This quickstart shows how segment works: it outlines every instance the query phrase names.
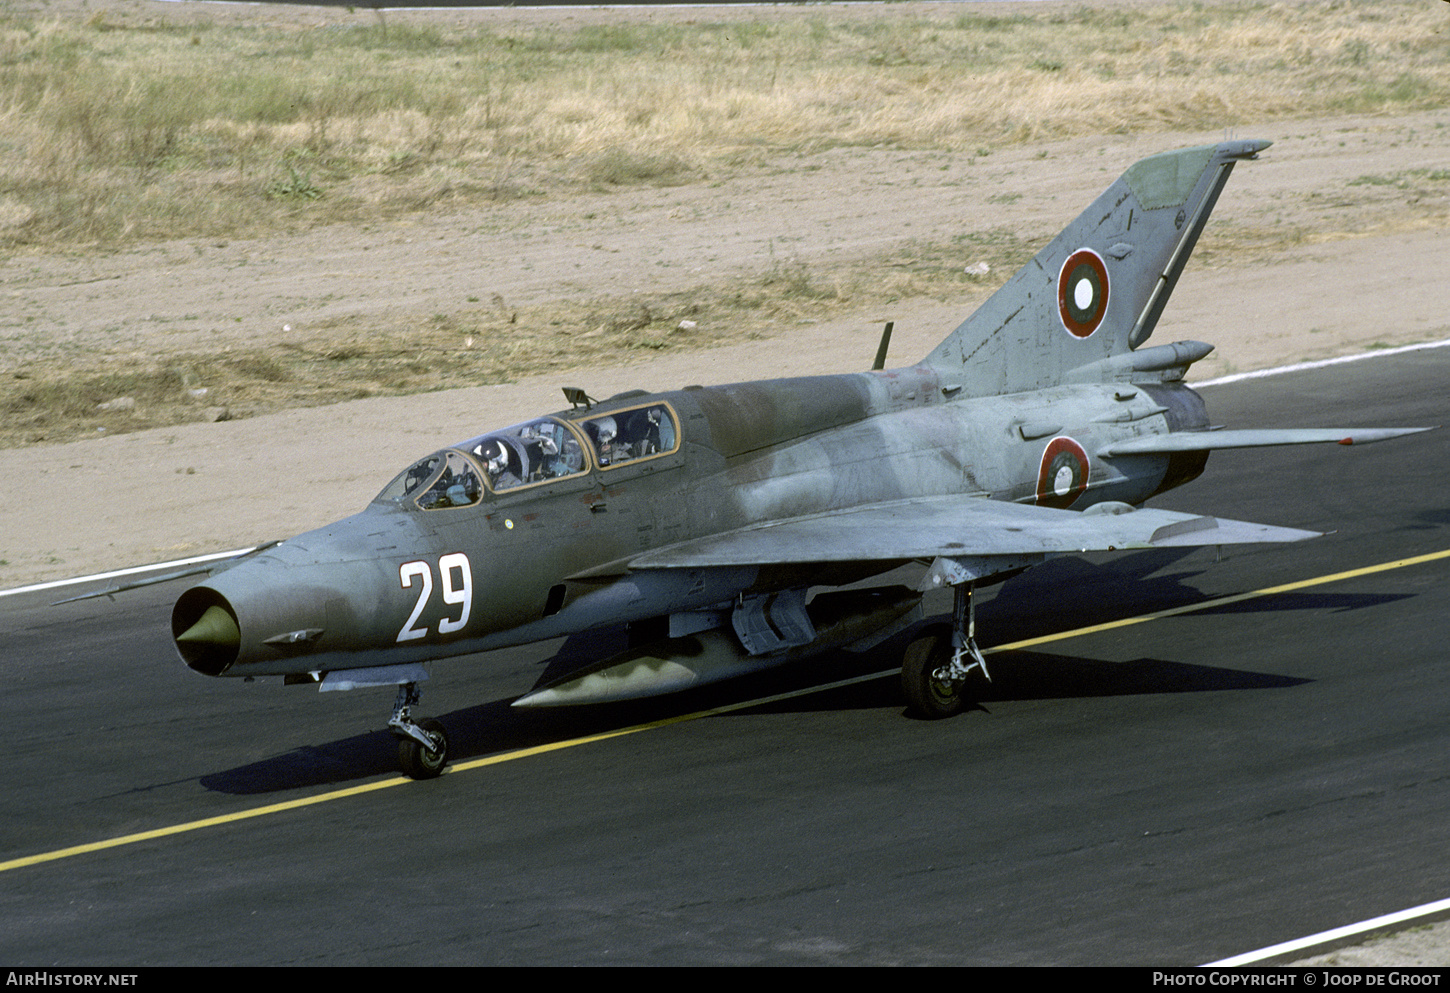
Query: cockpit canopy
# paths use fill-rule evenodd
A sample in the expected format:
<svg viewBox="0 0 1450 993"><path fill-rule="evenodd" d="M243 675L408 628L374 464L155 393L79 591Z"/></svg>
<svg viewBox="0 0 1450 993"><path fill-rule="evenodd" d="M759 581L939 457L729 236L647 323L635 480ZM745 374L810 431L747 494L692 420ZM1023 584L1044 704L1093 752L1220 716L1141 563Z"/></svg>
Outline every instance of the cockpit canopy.
<svg viewBox="0 0 1450 993"><path fill-rule="evenodd" d="M497 492L519 486L553 479L585 471L589 466L580 439L566 422L550 417L545 417L471 439L457 446L473 455L485 467L490 488Z"/></svg>
<svg viewBox="0 0 1450 993"><path fill-rule="evenodd" d="M667 403L658 402L630 409L613 411L578 422L590 441L598 466L605 469L675 451L678 447L678 428L673 411Z"/></svg>
<svg viewBox="0 0 1450 993"><path fill-rule="evenodd" d="M576 424L556 417L543 417L480 436L428 456L408 468L385 487L375 501L406 506L410 501L423 511L470 506L480 502L486 489L496 493L586 472L594 465L604 469L677 451L679 442L678 423L670 406L659 402L584 419Z"/></svg>

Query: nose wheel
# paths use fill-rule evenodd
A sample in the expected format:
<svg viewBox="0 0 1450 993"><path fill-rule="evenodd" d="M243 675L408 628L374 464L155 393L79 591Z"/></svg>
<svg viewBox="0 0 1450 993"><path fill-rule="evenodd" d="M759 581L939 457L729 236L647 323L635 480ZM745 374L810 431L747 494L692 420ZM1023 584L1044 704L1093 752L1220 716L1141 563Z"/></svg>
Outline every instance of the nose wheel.
<svg viewBox="0 0 1450 993"><path fill-rule="evenodd" d="M426 719L417 723L416 727L429 739L429 745L425 745L411 737L398 739L398 759L402 771L411 778L420 780L438 777L447 763L448 742L446 734L441 723L433 719Z"/></svg>
<svg viewBox="0 0 1450 993"><path fill-rule="evenodd" d="M434 719L415 720L411 715L411 708L420 701L420 693L416 683L399 684L393 713L387 727L398 739L398 761L404 774L416 780L435 778L442 773L448 759L448 739L442 724Z"/></svg>

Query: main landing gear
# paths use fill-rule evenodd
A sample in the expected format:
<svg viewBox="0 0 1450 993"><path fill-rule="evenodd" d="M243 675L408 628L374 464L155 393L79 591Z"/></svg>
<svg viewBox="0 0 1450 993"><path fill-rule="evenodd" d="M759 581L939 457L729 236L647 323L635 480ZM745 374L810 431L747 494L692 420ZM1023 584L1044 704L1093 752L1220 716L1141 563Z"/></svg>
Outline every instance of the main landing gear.
<svg viewBox="0 0 1450 993"><path fill-rule="evenodd" d="M387 726L398 740L398 757L402 772L416 780L435 778L441 774L447 762L448 738L441 723L433 719L414 720L410 710L421 700L417 682L399 683L392 716Z"/></svg>
<svg viewBox="0 0 1450 993"><path fill-rule="evenodd" d="M965 705L961 692L966 679L973 669L979 669L989 682L991 678L983 656L975 641L974 583L970 581L954 586L953 623L932 626L910 643L904 653L901 678L903 692L910 708L919 715L932 719L948 717L958 713Z"/></svg>

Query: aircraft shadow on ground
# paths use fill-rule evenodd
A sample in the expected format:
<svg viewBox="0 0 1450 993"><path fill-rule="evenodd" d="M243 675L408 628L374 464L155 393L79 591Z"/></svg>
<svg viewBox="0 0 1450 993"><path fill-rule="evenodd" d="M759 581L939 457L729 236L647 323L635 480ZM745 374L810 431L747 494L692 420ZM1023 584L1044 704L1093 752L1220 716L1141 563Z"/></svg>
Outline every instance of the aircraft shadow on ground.
<svg viewBox="0 0 1450 993"><path fill-rule="evenodd" d="M1400 526L1399 530L1414 530L1419 531L1436 529L1450 525L1450 508L1434 508L1415 512L1412 516L1415 523L1407 523Z"/></svg>
<svg viewBox="0 0 1450 993"><path fill-rule="evenodd" d="M1197 665L1146 657L1120 663L1084 657L1022 651L989 657L990 683L975 678L969 695L974 704L1013 701L1173 693L1288 688L1313 681L1309 679L1213 666ZM884 672L880 679L747 708L737 713L761 712L800 713L906 706L895 671Z"/></svg>
<svg viewBox="0 0 1450 993"><path fill-rule="evenodd" d="M653 699L552 710L519 711L511 708L512 696L439 715L449 734L452 762L567 740L878 673L880 678L731 711L804 713L905 707L895 669L914 628L863 654L835 652L709 686ZM1185 584L1204 570L1190 569L1158 575L1188 553L1177 549L1127 554L1105 564L1078 559L1058 559L1008 582L979 610L978 623L983 645L1005 644L1132 616L1211 601L1217 598ZM976 705L1013 700L1286 688L1311 681L1302 678L1146 657L1120 663L1051 651L1024 650L988 655L992 679L971 694ZM257 795L317 786L335 786L397 772L397 741L386 731L374 730L201 777L204 788L230 794ZM1309 610L1352 611L1404 599L1409 594L1353 594L1316 590L1275 595L1194 611L1208 616ZM538 666L548 679L623 648L623 631L613 629L572 636ZM940 613L921 623L943 623L950 618Z"/></svg>
<svg viewBox="0 0 1450 993"><path fill-rule="evenodd" d="M376 729L323 744L306 746L253 763L201 777L200 784L208 790L239 795L265 794L311 786L335 786L398 772L398 741L386 730ZM437 716L449 733L451 762L463 761L481 756L524 749L641 723L641 717L626 705L620 705L625 712L610 707L610 714L575 714L571 721L565 712L525 713L511 709L512 696Z"/></svg>
<svg viewBox="0 0 1450 993"><path fill-rule="evenodd" d="M905 707L895 670L883 671L884 653L873 652L868 656L826 657L791 667L783 674L767 674L653 700L544 712L521 713L510 708L511 697L441 715L449 736L453 762L559 742L797 690L858 675L881 673L879 678L726 712L725 717L763 712L810 713ZM1147 658L1117 663L1075 656L1024 651L991 657L992 683L979 685L970 696L976 705L1016 700L1083 698L1104 696L1288 688L1312 681L1304 678ZM336 786L397 772L397 743L387 731L376 730L322 744L302 747L268 759L202 777L201 784L209 790L236 795L260 795L318 786ZM891 646L893 657L899 657L899 646Z"/></svg>
<svg viewBox="0 0 1450 993"><path fill-rule="evenodd" d="M1189 584L1214 567L1207 559L1200 568L1179 561L1200 549L1166 549L1120 554L1108 561L1071 557L1054 560L1002 583L994 598L981 606L978 613L979 636L984 644L1004 644L1142 615L1206 604L1236 591L1210 595ZM1410 594L1349 594L1313 589L1302 592L1289 592L1194 610L1197 615L1245 614L1309 610L1344 611L1367 608L1403 599ZM1174 565L1181 565L1177 571L1163 572Z"/></svg>

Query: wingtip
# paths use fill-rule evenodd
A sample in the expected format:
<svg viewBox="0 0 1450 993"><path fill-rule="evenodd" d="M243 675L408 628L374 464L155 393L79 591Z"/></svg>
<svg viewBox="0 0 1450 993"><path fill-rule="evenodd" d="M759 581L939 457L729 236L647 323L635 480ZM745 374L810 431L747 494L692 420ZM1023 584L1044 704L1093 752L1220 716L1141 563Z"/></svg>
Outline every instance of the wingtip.
<svg viewBox="0 0 1450 993"><path fill-rule="evenodd" d="M50 607L58 606L89 599L94 599L103 596L113 596L116 592L120 592L119 588L112 587L103 590L86 593L51 602Z"/></svg>
<svg viewBox="0 0 1450 993"><path fill-rule="evenodd" d="M1437 429L1437 427L1426 427L1377 429L1367 429L1357 430L1336 442L1344 446L1368 444L1381 441L1404 437Z"/></svg>

